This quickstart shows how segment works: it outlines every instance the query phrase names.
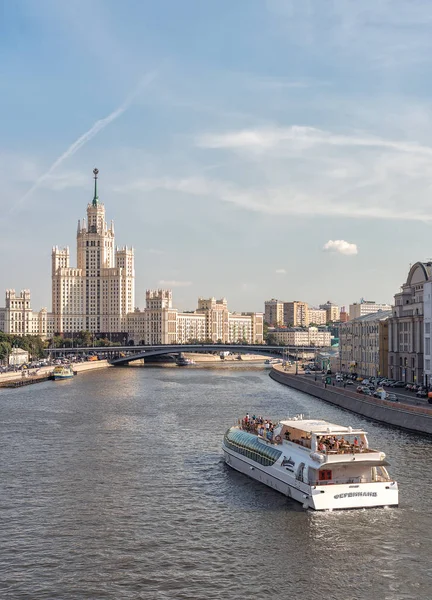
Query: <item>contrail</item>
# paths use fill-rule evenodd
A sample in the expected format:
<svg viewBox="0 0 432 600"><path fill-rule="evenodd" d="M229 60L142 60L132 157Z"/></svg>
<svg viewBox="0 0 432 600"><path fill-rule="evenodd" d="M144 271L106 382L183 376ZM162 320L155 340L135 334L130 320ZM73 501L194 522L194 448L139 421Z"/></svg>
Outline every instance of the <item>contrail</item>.
<svg viewBox="0 0 432 600"><path fill-rule="evenodd" d="M106 117L95 122L92 127L71 144L67 150L57 158L54 162L44 174L40 176L30 189L18 200L14 208L16 208L32 195L33 193L64 161L73 155L83 146L93 138L108 125L122 115L129 107L138 94L139 94L143 87L148 85L153 81L156 76L156 72L149 72L142 80L133 93L129 95L121 105Z"/></svg>

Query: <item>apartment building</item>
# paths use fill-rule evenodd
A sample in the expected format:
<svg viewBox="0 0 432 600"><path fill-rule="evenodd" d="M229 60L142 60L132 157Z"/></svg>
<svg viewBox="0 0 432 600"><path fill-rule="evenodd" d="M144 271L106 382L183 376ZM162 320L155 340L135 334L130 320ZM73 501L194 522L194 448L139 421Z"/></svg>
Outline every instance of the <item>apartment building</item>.
<svg viewBox="0 0 432 600"><path fill-rule="evenodd" d="M291 302L284 302L283 304L284 316L283 321L285 326L292 327L307 327L310 321L309 320L308 304L306 302L296 301Z"/></svg>
<svg viewBox="0 0 432 600"><path fill-rule="evenodd" d="M315 308L309 308L308 311L308 324L312 324L320 326L321 325L326 325L327 321L327 311L323 309Z"/></svg>
<svg viewBox="0 0 432 600"><path fill-rule="evenodd" d="M347 321L339 326L339 345L341 369L344 372L355 372L363 376L377 376L388 377L388 335L389 319L392 315L392 311L380 311Z"/></svg>
<svg viewBox="0 0 432 600"><path fill-rule="evenodd" d="M331 347L331 332L319 329L318 327L300 328L288 327L290 328L279 328L269 329L269 333L273 336L276 343L280 345L295 346L304 346L327 347Z"/></svg>
<svg viewBox="0 0 432 600"><path fill-rule="evenodd" d="M264 320L269 326L275 327L280 326L284 324L284 303L276 299L272 299L265 302Z"/></svg>
<svg viewBox="0 0 432 600"><path fill-rule="evenodd" d="M366 315L375 313L379 311L388 311L392 309L392 305L381 303L377 303L374 301L367 301L362 299L359 303L350 304L349 309L349 319L355 319Z"/></svg>
<svg viewBox="0 0 432 600"><path fill-rule="evenodd" d="M325 310L326 312L326 323L330 322L339 321L340 317L340 313L339 306L329 301L328 301L324 304L320 305L320 309Z"/></svg>

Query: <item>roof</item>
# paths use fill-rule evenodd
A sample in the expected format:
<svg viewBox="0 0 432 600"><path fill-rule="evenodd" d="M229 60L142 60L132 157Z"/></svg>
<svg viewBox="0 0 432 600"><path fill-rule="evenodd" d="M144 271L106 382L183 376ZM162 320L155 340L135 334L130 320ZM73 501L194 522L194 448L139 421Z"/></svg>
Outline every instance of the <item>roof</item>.
<svg viewBox="0 0 432 600"><path fill-rule="evenodd" d="M379 310L376 312L365 315L360 316L350 320L345 323L342 323L342 326L348 326L353 323L371 322L385 320L392 316L392 310Z"/></svg>
<svg viewBox="0 0 432 600"><path fill-rule="evenodd" d="M289 420L281 420L280 423L286 426L295 428L310 433L320 433L324 435L331 434L356 434L365 433L364 430L358 429L354 429L351 427L346 427L328 422L323 420L305 420L297 418Z"/></svg>

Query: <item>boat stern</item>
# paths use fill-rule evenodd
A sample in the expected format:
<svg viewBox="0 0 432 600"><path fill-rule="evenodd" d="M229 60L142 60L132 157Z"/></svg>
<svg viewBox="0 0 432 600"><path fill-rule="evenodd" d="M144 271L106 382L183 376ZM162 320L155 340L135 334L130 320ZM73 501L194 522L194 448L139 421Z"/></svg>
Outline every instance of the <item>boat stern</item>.
<svg viewBox="0 0 432 600"><path fill-rule="evenodd" d="M386 481L360 484L328 485L322 485L312 486L310 495L306 501L309 507L315 510L329 510L379 507L394 507L399 505L398 486L397 481Z"/></svg>

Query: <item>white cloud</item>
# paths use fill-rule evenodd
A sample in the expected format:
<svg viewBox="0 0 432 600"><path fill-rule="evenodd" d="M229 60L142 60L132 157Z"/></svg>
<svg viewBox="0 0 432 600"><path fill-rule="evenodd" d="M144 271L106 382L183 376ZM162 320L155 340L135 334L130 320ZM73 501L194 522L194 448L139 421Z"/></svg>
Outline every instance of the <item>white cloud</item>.
<svg viewBox="0 0 432 600"><path fill-rule="evenodd" d="M323 250L327 251L334 252L345 255L354 255L358 254L358 249L356 244L348 242L344 240L330 240L324 245Z"/></svg>
<svg viewBox="0 0 432 600"><path fill-rule="evenodd" d="M159 286L168 287L166 288L184 287L188 287L192 285L192 281L187 281L167 280L160 280L158 283Z"/></svg>
<svg viewBox="0 0 432 600"><path fill-rule="evenodd" d="M286 270L282 268L278 269L276 269L275 272L277 274L286 274Z"/></svg>

